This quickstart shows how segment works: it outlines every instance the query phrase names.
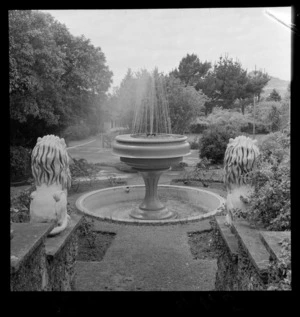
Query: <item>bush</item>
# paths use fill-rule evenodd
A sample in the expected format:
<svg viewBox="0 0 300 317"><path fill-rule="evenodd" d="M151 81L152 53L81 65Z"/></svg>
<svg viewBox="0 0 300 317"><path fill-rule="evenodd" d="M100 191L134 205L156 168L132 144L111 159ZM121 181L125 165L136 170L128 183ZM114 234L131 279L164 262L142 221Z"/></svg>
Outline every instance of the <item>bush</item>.
<svg viewBox="0 0 300 317"><path fill-rule="evenodd" d="M238 135L238 131L234 127L230 125L224 126L213 125L209 129L205 130L202 137L199 142L199 158L205 158L209 160L213 163L222 163L224 158L225 151L230 138L234 138Z"/></svg>
<svg viewBox="0 0 300 317"><path fill-rule="evenodd" d="M263 126L266 127L263 129L269 132L275 132L279 130L281 125L281 120L282 104L278 102L272 101L263 101L258 104L255 113L256 126L257 126L256 132L259 133L265 133L259 131L259 128Z"/></svg>
<svg viewBox="0 0 300 317"><path fill-rule="evenodd" d="M278 261L272 261L269 267L269 275L268 273L269 283L268 290L291 290L291 243L290 239L284 239L280 242L281 246L281 250Z"/></svg>
<svg viewBox="0 0 300 317"><path fill-rule="evenodd" d="M26 148L21 146L10 146L10 172L11 180L14 181L18 181L31 176L31 149Z"/></svg>
<svg viewBox="0 0 300 317"><path fill-rule="evenodd" d="M219 125L226 126L230 125L232 126L239 131L243 128L248 127L249 117L241 113L236 111L232 111L224 109L218 107L214 107L213 111L207 118L207 122L211 125Z"/></svg>
<svg viewBox="0 0 300 317"><path fill-rule="evenodd" d="M203 120L196 120L198 121L190 125L190 133L194 133L196 134L203 133L205 129L206 130L209 126L209 123L207 121Z"/></svg>
<svg viewBox="0 0 300 317"><path fill-rule="evenodd" d="M187 168L188 164L182 161L180 162L175 164L171 166L171 170L174 171L181 171L185 169L186 166Z"/></svg>
<svg viewBox="0 0 300 317"><path fill-rule="evenodd" d="M30 203L31 201L30 196L32 192L36 189L34 185L31 186L31 187L25 190L24 190L19 194L11 197L10 202L10 217L12 222L18 222L16 223L25 222L29 222L30 218Z"/></svg>
<svg viewBox="0 0 300 317"><path fill-rule="evenodd" d="M79 140L87 138L90 134L90 128L83 124L79 124L77 125L73 125L66 128L63 132L61 137L62 137L67 141L75 140Z"/></svg>
<svg viewBox="0 0 300 317"><path fill-rule="evenodd" d="M263 140L260 148L261 154L257 164L257 168L252 174L251 180L254 187L254 193L250 196L249 209L245 217L254 223L262 225L265 229L279 231L290 230L291 223L290 208L290 139L288 135L280 132L271 134Z"/></svg>
<svg viewBox="0 0 300 317"><path fill-rule="evenodd" d="M195 137L193 141L189 141L190 147L192 149L199 149L199 138L197 137Z"/></svg>
<svg viewBox="0 0 300 317"><path fill-rule="evenodd" d="M255 133L258 134L268 134L270 131L269 125L263 124L265 123L257 122L255 124ZM248 122L246 126L241 127L241 132L251 134L253 133L253 122Z"/></svg>

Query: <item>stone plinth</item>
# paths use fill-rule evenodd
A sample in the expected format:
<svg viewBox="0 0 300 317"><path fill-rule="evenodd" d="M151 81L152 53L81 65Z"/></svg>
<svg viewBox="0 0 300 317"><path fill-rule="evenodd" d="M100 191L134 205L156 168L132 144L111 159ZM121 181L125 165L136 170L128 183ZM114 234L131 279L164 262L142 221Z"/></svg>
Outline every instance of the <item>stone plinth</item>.
<svg viewBox="0 0 300 317"><path fill-rule="evenodd" d="M63 232L56 236L50 237L48 235L55 226L51 223L12 223L11 226L15 234L11 240L11 291L61 291L72 290L75 276L74 269L77 253L77 232L83 217L72 213L69 225Z"/></svg>
<svg viewBox="0 0 300 317"><path fill-rule="evenodd" d="M45 241L46 259L47 259L46 264L48 275L47 274L48 279L47 288L48 291L70 291L74 289L75 269L75 263L78 251L78 236L77 231L83 219L81 215L72 214L68 225L66 229L58 235L49 238Z"/></svg>
<svg viewBox="0 0 300 317"><path fill-rule="evenodd" d="M11 241L11 271L10 276L11 280L10 283L11 291L37 291L45 289L46 285L47 275L46 267L45 242L47 235L53 228L55 224L50 224L38 223L34 224L28 223L12 223L11 228L13 229L14 235Z"/></svg>

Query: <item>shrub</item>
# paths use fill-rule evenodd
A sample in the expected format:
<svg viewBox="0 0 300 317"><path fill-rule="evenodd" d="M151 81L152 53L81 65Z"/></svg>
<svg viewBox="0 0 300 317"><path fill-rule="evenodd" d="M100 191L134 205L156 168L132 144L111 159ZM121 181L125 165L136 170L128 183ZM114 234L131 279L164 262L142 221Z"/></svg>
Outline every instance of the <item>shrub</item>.
<svg viewBox="0 0 300 317"><path fill-rule="evenodd" d="M282 104L278 102L272 101L263 101L258 104L255 113L256 125L259 129L259 126L265 126L268 131L269 132L273 132L278 131L281 125L281 120ZM261 133L258 131L257 129L257 133Z"/></svg>
<svg viewBox="0 0 300 317"><path fill-rule="evenodd" d="M232 126L239 131L243 128L247 127L249 119L248 116L244 115L241 113L236 111L232 111L224 109L218 107L214 107L213 111L207 118L207 122L211 125L219 125L226 126L230 125Z"/></svg>
<svg viewBox="0 0 300 317"><path fill-rule="evenodd" d="M188 164L182 161L181 162L174 164L171 166L171 170L174 171L180 171L186 169L184 168L188 166Z"/></svg>
<svg viewBox="0 0 300 317"><path fill-rule="evenodd" d="M79 235L87 240L90 248L95 248L96 246L96 233L92 230L93 228L94 222L93 218L92 220L88 220L84 217L81 225L79 228Z"/></svg>
<svg viewBox="0 0 300 317"><path fill-rule="evenodd" d="M84 159L76 159L72 158L73 163L69 165L71 176L71 187L76 193L78 190L81 182L77 179L82 177L87 179L87 180L90 184L97 179L97 174L101 169L102 168L98 165L100 164L89 163Z"/></svg>
<svg viewBox="0 0 300 317"><path fill-rule="evenodd" d="M264 139L260 147L261 153L260 157L258 161L257 168L252 174L251 178L254 189L254 193L250 196L249 209L246 214L246 218L254 223L262 225L265 229L279 231L290 230L291 221L290 210L290 140L288 135L280 132L271 134Z"/></svg>
<svg viewBox="0 0 300 317"><path fill-rule="evenodd" d="M270 131L269 125L264 124L266 123L259 122L255 122L255 133L258 134L268 134ZM241 132L246 133L252 134L253 132L253 122L251 121L249 121L246 126L241 127Z"/></svg>
<svg viewBox="0 0 300 317"><path fill-rule="evenodd" d="M284 158L289 158L290 148L290 138L288 133L276 132L275 133L271 133L265 137L264 138L261 143L260 146L261 153L264 159L265 160L269 160L276 159L279 163L283 161Z"/></svg>
<svg viewBox="0 0 300 317"><path fill-rule="evenodd" d="M209 123L205 120L201 119L201 121L199 118L198 120L190 125L190 133L197 133L195 134L203 133L205 129L206 130L209 126Z"/></svg>
<svg viewBox="0 0 300 317"><path fill-rule="evenodd" d="M205 130L202 137L199 142L199 158L205 158L209 159L213 163L222 163L224 158L225 151L230 138L234 138L238 135L238 131L234 127L230 125L224 126L213 125L209 129Z"/></svg>
<svg viewBox="0 0 300 317"><path fill-rule="evenodd" d="M80 140L86 138L90 135L90 128L83 124L79 124L77 125L73 125L66 128L63 132L61 137L65 138L67 141L76 140Z"/></svg>
<svg viewBox="0 0 300 317"><path fill-rule="evenodd" d="M35 186L34 185L28 188L29 189L24 190L17 195L11 197L10 202L10 217L12 222L29 222L30 218L30 204L31 200L30 197L31 193L35 190Z"/></svg>
<svg viewBox="0 0 300 317"><path fill-rule="evenodd" d="M20 146L11 146L10 149L10 173L11 179L12 181L16 181L21 180L27 177L31 176L31 150L27 148Z"/></svg>
<svg viewBox="0 0 300 317"><path fill-rule="evenodd" d="M193 149L199 149L199 139L200 138L196 137L193 139L194 140L189 142L190 144L190 148Z"/></svg>
<svg viewBox="0 0 300 317"><path fill-rule="evenodd" d="M281 250L278 261L273 261L269 266L269 275L268 273L269 283L268 290L291 290L291 243L290 239L284 239L280 242L281 246Z"/></svg>

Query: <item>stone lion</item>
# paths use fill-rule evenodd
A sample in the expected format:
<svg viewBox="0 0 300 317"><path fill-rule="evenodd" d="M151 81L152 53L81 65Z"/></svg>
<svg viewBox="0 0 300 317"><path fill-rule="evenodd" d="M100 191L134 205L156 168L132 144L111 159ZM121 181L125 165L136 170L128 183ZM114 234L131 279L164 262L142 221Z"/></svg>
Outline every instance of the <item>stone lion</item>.
<svg viewBox="0 0 300 317"><path fill-rule="evenodd" d="M31 163L32 173L35 181L36 189L31 195L30 214L30 222L55 222L57 226L48 235L56 235L66 228L69 220L69 216L67 213L67 189L70 188L71 182L71 177L69 167L69 156L66 149L66 144L64 139L53 135L47 135L42 138L38 138L37 143L32 152L31 159Z"/></svg>
<svg viewBox="0 0 300 317"><path fill-rule="evenodd" d="M228 224L232 225L233 215L233 209L240 209L244 212L247 208L245 201L253 191L253 189L249 183L248 180L249 173L254 169L256 160L259 155L259 150L256 144L258 141L244 136L239 136L234 139L230 139L226 149L224 160L224 169L225 173L224 178L224 182L226 186L227 194L227 198L226 202L227 212L226 220Z"/></svg>

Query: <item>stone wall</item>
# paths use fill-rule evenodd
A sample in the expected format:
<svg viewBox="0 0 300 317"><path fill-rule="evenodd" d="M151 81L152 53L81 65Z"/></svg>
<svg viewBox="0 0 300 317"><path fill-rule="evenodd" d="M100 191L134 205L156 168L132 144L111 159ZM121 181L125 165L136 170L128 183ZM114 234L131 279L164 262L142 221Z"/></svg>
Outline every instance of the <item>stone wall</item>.
<svg viewBox="0 0 300 317"><path fill-rule="evenodd" d="M12 223L12 227L14 234L11 243L11 270L10 279L11 291L65 291L74 289L75 269L75 264L77 253L77 236L77 232L82 220L82 216L73 214L66 230L57 236L53 237L47 237L48 233L52 230L53 224Z"/></svg>
<svg viewBox="0 0 300 317"><path fill-rule="evenodd" d="M41 224L19 223L12 223L13 237L11 241L11 267L10 274L11 282L10 280L11 291L33 291L44 290L46 286L47 280L46 258L45 241L47 234L52 230L53 226L52 224Z"/></svg>
<svg viewBox="0 0 300 317"><path fill-rule="evenodd" d="M78 229L80 224L83 216L73 215L71 222L67 229L59 235L54 237L48 238L46 241L46 246L47 262L46 262L48 277L48 284L47 291L69 291L74 290L75 276L75 264L78 252Z"/></svg>
<svg viewBox="0 0 300 317"><path fill-rule="evenodd" d="M224 291L239 290L266 290L268 286L268 273L270 261L278 260L278 256L280 251L279 240L290 236L290 232L277 232L259 231L253 228L245 221L235 221L231 228L226 225L224 216L215 216L211 222L214 234L214 242L218 249L218 259L217 264L218 268L216 278L215 289Z"/></svg>

